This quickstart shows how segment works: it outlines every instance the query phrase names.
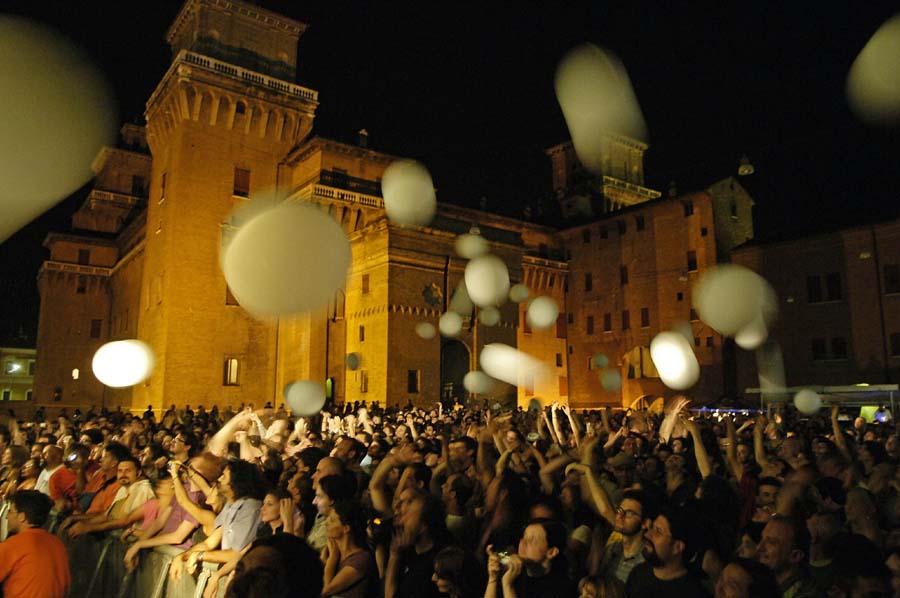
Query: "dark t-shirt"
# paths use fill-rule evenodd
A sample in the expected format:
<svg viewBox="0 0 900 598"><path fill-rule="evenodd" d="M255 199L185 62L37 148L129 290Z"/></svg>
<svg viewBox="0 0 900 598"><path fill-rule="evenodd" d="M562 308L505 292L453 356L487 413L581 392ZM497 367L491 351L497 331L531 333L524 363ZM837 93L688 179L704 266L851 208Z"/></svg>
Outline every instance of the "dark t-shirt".
<svg viewBox="0 0 900 598"><path fill-rule="evenodd" d="M642 563L634 568L628 578L626 586L626 595L630 598L659 598L663 596L667 598L702 598L710 595L695 575L690 573L673 580L660 580L654 575L652 566L648 563Z"/></svg>
<svg viewBox="0 0 900 598"><path fill-rule="evenodd" d="M523 571L513 584L518 598L570 597L578 595L577 587L568 577L567 566L556 566L546 575L539 577L530 577Z"/></svg>
<svg viewBox="0 0 900 598"><path fill-rule="evenodd" d="M437 587L432 580L434 572L434 559L440 548L435 546L429 551L419 554L412 547L402 552L401 557L398 584L396 598L439 598L443 595L438 592Z"/></svg>

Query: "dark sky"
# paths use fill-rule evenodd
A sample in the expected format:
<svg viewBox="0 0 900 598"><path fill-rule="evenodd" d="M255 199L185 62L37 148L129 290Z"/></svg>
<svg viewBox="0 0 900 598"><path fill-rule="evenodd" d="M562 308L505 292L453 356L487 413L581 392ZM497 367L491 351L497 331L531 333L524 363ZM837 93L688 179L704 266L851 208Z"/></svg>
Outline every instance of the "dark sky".
<svg viewBox="0 0 900 598"><path fill-rule="evenodd" d="M298 83L320 91L315 133L350 141L363 126L370 132L370 147L422 160L431 170L441 200L475 207L484 195L490 209L513 215L526 202L550 191L549 163L543 149L569 138L553 92L553 68L568 49L587 40L615 51L628 70L648 126L650 147L645 160L646 185L662 190L674 179L681 191L696 190L735 172L740 155L748 154L757 171L746 183L756 200L755 219L758 238L771 238L833 228L844 223L897 217L900 128L871 127L859 122L850 111L844 93L846 71L866 41L898 9L895 2L741 2L709 3L666 1L463 2L455 3L416 2L263 0L262 5L310 24L300 42ZM163 35L182 3L174 0L145 2L90 0L85 2L10 0L6 9L53 25L91 52L116 89L122 120L137 117L171 59ZM69 215L80 203L83 193L67 200L0 246L0 286L6 294L0 325L0 342L10 343L20 326L33 338L37 313L36 272L45 252L40 243L48 230L66 230Z"/></svg>

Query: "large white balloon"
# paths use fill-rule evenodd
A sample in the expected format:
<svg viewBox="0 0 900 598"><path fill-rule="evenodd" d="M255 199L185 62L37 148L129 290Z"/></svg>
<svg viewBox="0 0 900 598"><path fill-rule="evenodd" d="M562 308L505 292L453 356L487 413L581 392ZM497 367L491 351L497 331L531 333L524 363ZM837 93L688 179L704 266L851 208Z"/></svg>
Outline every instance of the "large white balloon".
<svg viewBox="0 0 900 598"><path fill-rule="evenodd" d="M102 147L114 142L117 111L109 86L87 56L57 32L43 25L14 16L1 16L0 21L0 86L3 90L0 100L0 197L0 243L62 199L93 178L92 164Z"/></svg>
<svg viewBox="0 0 900 598"><path fill-rule="evenodd" d="M316 415L322 408L326 399L325 390L322 385L317 382L310 380L294 381L286 387L284 391L284 397L294 416L308 417Z"/></svg>
<svg viewBox="0 0 900 598"><path fill-rule="evenodd" d="M391 221L397 224L425 226L430 223L436 210L436 197L433 182L429 171L420 163L409 160L395 161L384 170L381 184L386 214Z"/></svg>
<svg viewBox="0 0 900 598"><path fill-rule="evenodd" d="M463 386L470 392L476 394L485 394L489 393L495 388L496 384L493 379L482 371L477 370L468 372L463 379Z"/></svg>
<svg viewBox="0 0 900 598"><path fill-rule="evenodd" d="M464 278L459 283L450 300L449 310L455 312L460 315L466 317L471 315L474 305L468 293Z"/></svg>
<svg viewBox="0 0 900 598"><path fill-rule="evenodd" d="M712 267L698 282L693 292L694 304L701 320L722 334L728 336L733 336L759 318L766 324L773 322L777 314L777 298L773 289L761 276L743 266L728 264Z"/></svg>
<svg viewBox="0 0 900 598"><path fill-rule="evenodd" d="M481 307L495 306L503 303L506 299L510 287L508 270L504 261L495 255L486 254L469 261L465 270L465 285L472 302Z"/></svg>
<svg viewBox="0 0 900 598"><path fill-rule="evenodd" d="M92 361L92 369L98 380L107 386L117 388L133 386L142 382L148 378L152 372L155 362L155 357L150 347L142 341L131 339L106 343L97 350Z"/></svg>
<svg viewBox="0 0 900 598"><path fill-rule="evenodd" d="M807 415L813 415L819 411L822 405L821 398L818 393L809 389L802 389L794 396L794 404L798 411Z"/></svg>
<svg viewBox="0 0 900 598"><path fill-rule="evenodd" d="M515 303L519 303L523 302L527 300L530 294L529 288L525 284L519 283L512 286L509 293L509 299Z"/></svg>
<svg viewBox="0 0 900 598"><path fill-rule="evenodd" d="M697 359L690 345L682 335L676 332L667 331L660 333L652 340L650 348L651 358L664 384L675 390L684 390L694 385L699 378L700 371Z"/></svg>
<svg viewBox="0 0 900 598"><path fill-rule="evenodd" d="M479 362L483 371L493 378L518 386L531 389L550 375L550 368L535 357L504 344L492 343L483 347L479 357Z"/></svg>
<svg viewBox="0 0 900 598"><path fill-rule="evenodd" d="M243 308L258 318L296 314L324 306L344 284L351 258L350 245L344 230L324 212L314 207L294 204L283 204L255 216L240 228L225 249L223 269L228 286Z"/></svg>
<svg viewBox="0 0 900 598"><path fill-rule="evenodd" d="M769 332L768 327L762 313L760 314L736 333L734 338L737 345L746 350L754 350L761 346L767 340Z"/></svg>
<svg viewBox="0 0 900 598"><path fill-rule="evenodd" d="M646 126L625 68L615 55L591 44L584 44L573 49L565 56L557 68L555 80L556 94L568 127L576 153L587 170L598 174L602 172L604 156L608 154L608 139L603 134L617 134L640 140L646 139Z"/></svg>
<svg viewBox="0 0 900 598"><path fill-rule="evenodd" d="M455 249L458 255L466 259L473 259L486 254L489 250L489 243L479 234L470 232L469 234L460 235L455 242Z"/></svg>
<svg viewBox="0 0 900 598"><path fill-rule="evenodd" d="M446 337L455 337L460 334L462 327L462 317L458 314L456 312L448 311L441 316L439 322L439 328L442 335Z"/></svg>
<svg viewBox="0 0 900 598"><path fill-rule="evenodd" d="M420 322L416 324L415 329L416 334L421 338L426 339L433 339L436 335L436 329L434 325L428 322Z"/></svg>
<svg viewBox="0 0 900 598"><path fill-rule="evenodd" d="M500 311L494 307L486 307L479 310L478 315L478 320L486 326L495 326L500 322L501 316Z"/></svg>
<svg viewBox="0 0 900 598"><path fill-rule="evenodd" d="M847 93L851 106L860 117L868 122L885 124L900 121L900 15L896 15L884 23L875 33L862 50L849 71L847 82Z"/></svg>
<svg viewBox="0 0 900 598"><path fill-rule="evenodd" d="M559 310L555 300L546 296L540 296L531 301L526 312L526 320L531 327L538 330L550 328L556 324L559 314Z"/></svg>

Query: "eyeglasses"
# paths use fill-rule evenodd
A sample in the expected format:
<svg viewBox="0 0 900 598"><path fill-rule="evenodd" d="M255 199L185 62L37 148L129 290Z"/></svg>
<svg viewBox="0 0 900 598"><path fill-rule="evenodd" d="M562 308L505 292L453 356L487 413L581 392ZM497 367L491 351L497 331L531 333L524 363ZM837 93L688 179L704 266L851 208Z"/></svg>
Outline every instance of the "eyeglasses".
<svg viewBox="0 0 900 598"><path fill-rule="evenodd" d="M632 510L627 510L620 507L615 510L616 516L629 517L635 517L640 518L641 514L636 512Z"/></svg>

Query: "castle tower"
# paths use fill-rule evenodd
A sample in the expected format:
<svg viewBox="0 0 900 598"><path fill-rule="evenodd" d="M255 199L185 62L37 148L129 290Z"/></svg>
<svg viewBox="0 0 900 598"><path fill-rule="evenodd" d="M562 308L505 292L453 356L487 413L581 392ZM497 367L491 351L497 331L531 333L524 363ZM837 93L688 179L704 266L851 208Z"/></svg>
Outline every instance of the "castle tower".
<svg viewBox="0 0 900 598"><path fill-rule="evenodd" d="M229 295L219 264L219 250L228 214L252 195L278 186L282 160L310 133L317 103L317 92L294 84L297 43L306 26L246 2L235 0L187 0L166 36L173 52L173 62L146 105L147 137L153 158L147 214L146 253L140 292L138 337L153 346L158 362L150 381L134 389L133 405L161 407L164 402L215 404L254 402L260 405L273 396L275 389L276 326L252 319Z"/></svg>
<svg viewBox="0 0 900 598"><path fill-rule="evenodd" d="M640 141L619 135L602 133L602 157L598 175L588 172L579 161L571 141L549 148L546 152L552 163L553 192L560 204L563 217L567 219L590 218L613 212L619 209L660 197L660 192L644 187L643 155L648 146Z"/></svg>

